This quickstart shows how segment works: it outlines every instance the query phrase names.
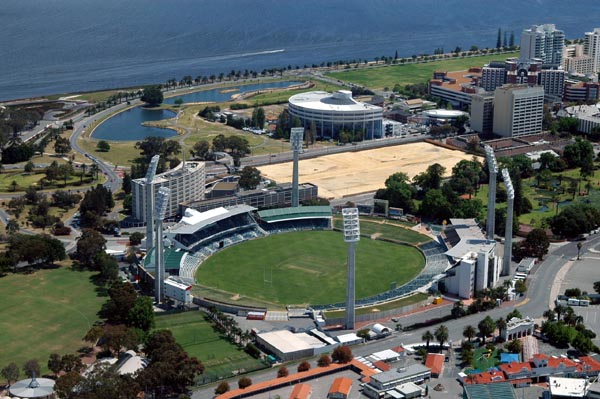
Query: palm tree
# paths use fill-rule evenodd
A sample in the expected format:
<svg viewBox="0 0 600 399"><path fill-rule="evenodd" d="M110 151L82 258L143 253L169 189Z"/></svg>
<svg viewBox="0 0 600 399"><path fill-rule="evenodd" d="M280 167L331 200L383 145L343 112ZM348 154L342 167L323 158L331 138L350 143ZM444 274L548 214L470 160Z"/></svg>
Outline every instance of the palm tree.
<svg viewBox="0 0 600 399"><path fill-rule="evenodd" d="M567 308L563 305L558 304L554 309L554 313L555 312L557 317L557 321L560 321L561 319L561 315L565 313L566 309Z"/></svg>
<svg viewBox="0 0 600 399"><path fill-rule="evenodd" d="M497 329L498 328L500 337L502 335L502 331L506 329L507 325L507 323L505 319L501 317L495 321Z"/></svg>
<svg viewBox="0 0 600 399"><path fill-rule="evenodd" d="M477 332L475 328L471 325L468 325L464 327L463 332L463 336L468 339L469 342L476 336Z"/></svg>
<svg viewBox="0 0 600 399"><path fill-rule="evenodd" d="M84 163L82 164L81 165L81 169L82 171L80 177L80 184L82 184L82 181L86 171L87 167L88 166Z"/></svg>
<svg viewBox="0 0 600 399"><path fill-rule="evenodd" d="M98 178L99 168L97 164L96 163L92 163L92 164L90 167L90 171L93 178L95 175L95 180L99 179Z"/></svg>
<svg viewBox="0 0 600 399"><path fill-rule="evenodd" d="M544 310L543 317L545 317L548 321L552 321L554 320L556 316L556 312L554 310L550 309L549 309L545 311Z"/></svg>
<svg viewBox="0 0 600 399"><path fill-rule="evenodd" d="M436 340L439 342L440 346L440 352L444 351L443 350L443 344L448 340L449 334L448 328L444 325L440 325L436 330L434 335L435 335Z"/></svg>
<svg viewBox="0 0 600 399"><path fill-rule="evenodd" d="M429 351L429 347L430 341L434 339L435 338L433 334L428 330L421 336L422 340L426 342L426 347L428 352Z"/></svg>

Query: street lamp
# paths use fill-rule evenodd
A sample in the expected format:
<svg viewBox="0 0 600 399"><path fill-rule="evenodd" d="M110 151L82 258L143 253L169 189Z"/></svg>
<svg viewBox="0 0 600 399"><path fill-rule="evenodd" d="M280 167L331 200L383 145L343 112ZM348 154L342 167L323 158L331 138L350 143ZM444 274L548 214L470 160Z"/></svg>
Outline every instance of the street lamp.
<svg viewBox="0 0 600 399"><path fill-rule="evenodd" d="M156 227L156 243L154 248L155 250L155 277L156 281L155 290L155 298L157 303L161 303L163 299L164 264L163 241L163 220L165 217L170 195L170 189L166 187L161 187L158 192L155 204L154 215L154 223Z"/></svg>
<svg viewBox="0 0 600 399"><path fill-rule="evenodd" d="M357 208L342 208L344 241L348 244L348 261L347 284L346 313L346 329L354 329L355 319L355 245L360 239L359 213Z"/></svg>
<svg viewBox="0 0 600 399"><path fill-rule="evenodd" d="M293 152L293 165L292 188L292 207L299 207L299 192L298 194L299 176L298 166L299 158L299 153L302 148L302 145L304 133L304 128L300 127L296 128L291 128L290 141L291 148Z"/></svg>
<svg viewBox="0 0 600 399"><path fill-rule="evenodd" d="M580 260L580 252L582 247L582 243L580 242L578 242L577 245L578 252L577 256L577 260Z"/></svg>

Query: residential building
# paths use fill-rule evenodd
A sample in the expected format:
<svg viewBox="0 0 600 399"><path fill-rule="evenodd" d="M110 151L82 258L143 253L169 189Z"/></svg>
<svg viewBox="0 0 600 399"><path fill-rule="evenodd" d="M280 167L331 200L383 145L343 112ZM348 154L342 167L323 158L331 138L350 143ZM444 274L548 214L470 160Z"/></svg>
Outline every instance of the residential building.
<svg viewBox="0 0 600 399"><path fill-rule="evenodd" d="M529 87L526 85L505 85L496 89L494 93L494 105L493 132L501 136L508 137L539 133L542 131L543 110L544 102L544 91L543 87Z"/></svg>
<svg viewBox="0 0 600 399"><path fill-rule="evenodd" d="M486 288L492 288L497 285L500 273L500 258L496 256L496 242L492 240L487 240L474 219L450 219L451 225L444 230L446 244L450 248L445 254L454 260L454 266L447 271L444 280L445 289L447 293L466 299L473 297L475 293Z"/></svg>
<svg viewBox="0 0 600 399"><path fill-rule="evenodd" d="M481 87L486 91L493 92L495 88L501 86L506 83L507 68L506 67L505 62L499 61L493 61L486 65L482 69L482 76L480 82Z"/></svg>
<svg viewBox="0 0 600 399"><path fill-rule="evenodd" d="M431 370L421 364L414 364L409 366L400 368L393 369L388 371L372 375L368 384L365 385L363 389L363 394L374 399L378 399L384 396L387 391L393 390L396 386L410 382L420 384L431 378Z"/></svg>
<svg viewBox="0 0 600 399"><path fill-rule="evenodd" d="M445 355L441 354L428 353L426 359L425 366L431 370L431 376L436 379L442 375L445 357Z"/></svg>
<svg viewBox="0 0 600 399"><path fill-rule="evenodd" d="M586 75L594 72L594 59L589 55L585 54L583 45L579 44L573 44L565 47L563 55L563 61L562 66L565 71L571 74L579 74Z"/></svg>
<svg viewBox="0 0 600 399"><path fill-rule="evenodd" d="M479 93L483 93L485 90L479 86L479 81L481 77L482 68L471 68L466 71L442 72L438 71L434 72L433 77L429 82L429 94L446 101L459 108L465 108L470 105L473 94Z"/></svg>
<svg viewBox="0 0 600 399"><path fill-rule="evenodd" d="M470 123L471 129L479 133L490 134L493 130L493 107L494 97L492 93L486 93L482 94L476 94L472 96L471 108Z"/></svg>
<svg viewBox="0 0 600 399"><path fill-rule="evenodd" d="M564 92L566 74L565 70L558 68L553 68L544 66L538 76L538 84L543 87L544 91L545 100L551 102L561 102Z"/></svg>
<svg viewBox="0 0 600 399"><path fill-rule="evenodd" d="M463 398L466 399L517 399L514 389L510 383L500 383L502 382L488 385L463 385Z"/></svg>
<svg viewBox="0 0 600 399"><path fill-rule="evenodd" d="M378 106L360 102L352 98L352 92L347 90L340 90L334 93L330 93L322 91L316 91L297 94L289 98L289 113L292 118L297 117L301 122L305 129L316 128L316 137L326 139L339 139L339 133L343 131L354 132L355 136L359 133L363 134L357 141L379 138L383 137L382 121L383 117L383 108Z"/></svg>
<svg viewBox="0 0 600 399"><path fill-rule="evenodd" d="M592 59L593 68L593 72L600 72L600 28L595 28L593 31L585 33L584 50L584 54L588 56Z"/></svg>
<svg viewBox="0 0 600 399"><path fill-rule="evenodd" d="M597 105L579 105L565 108L559 112L562 117L573 117L578 119L578 131L584 133L590 134L594 128L600 128L600 110Z"/></svg>
<svg viewBox="0 0 600 399"><path fill-rule="evenodd" d="M310 398L312 394L312 387L308 384L304 383L300 383L300 384L295 385L293 390L291 394L290 395L289 399L310 399Z"/></svg>
<svg viewBox="0 0 600 399"><path fill-rule="evenodd" d="M563 399L584 398L587 394L589 385L589 381L585 379L554 377L549 377L549 387L551 399Z"/></svg>
<svg viewBox="0 0 600 399"><path fill-rule="evenodd" d="M349 397L352 386L352 379L345 377L339 377L334 380L329 390L327 397L329 399L348 399Z"/></svg>
<svg viewBox="0 0 600 399"><path fill-rule="evenodd" d="M564 31L556 29L555 24L546 24L542 25L534 25L529 29L525 29L522 33L520 47L520 59L528 59L537 58L541 59L544 64L561 65L562 61L563 51L565 44L565 36Z"/></svg>
<svg viewBox="0 0 600 399"><path fill-rule="evenodd" d="M273 187L236 192L234 195L210 199L189 201L181 203L179 211L182 215L188 207L202 212L219 207L227 207L244 204L260 209L271 208L278 208L291 206L292 194L292 183L284 183ZM303 183L299 185L299 201L304 201L316 199L318 195L318 186L310 183Z"/></svg>
<svg viewBox="0 0 600 399"><path fill-rule="evenodd" d="M154 193L156 194L161 187L166 187L170 189L170 194L166 214L166 218L177 216L179 204L184 202L201 200L204 196L206 175L204 162L191 161L181 162L181 163L174 168L165 172L155 176L153 180ZM132 216L136 219L142 222L146 222L146 182L144 178L132 180Z"/></svg>
<svg viewBox="0 0 600 399"><path fill-rule="evenodd" d="M597 102L600 98L600 83L592 82L585 82L569 81L565 84L563 100L565 101L572 102Z"/></svg>

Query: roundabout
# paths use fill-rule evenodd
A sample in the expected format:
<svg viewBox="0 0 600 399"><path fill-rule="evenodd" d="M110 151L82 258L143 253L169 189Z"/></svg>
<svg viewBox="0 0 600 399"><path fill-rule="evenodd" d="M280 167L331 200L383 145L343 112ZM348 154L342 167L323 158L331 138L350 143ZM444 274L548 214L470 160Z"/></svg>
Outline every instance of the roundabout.
<svg viewBox="0 0 600 399"><path fill-rule="evenodd" d="M333 231L305 231L279 234L249 241L233 246L217 253L202 263L196 273L197 293L204 297L231 303L244 304L258 303L277 305L283 307L287 305L317 305L344 301L346 293L346 247L341 233ZM356 250L356 299L363 298L381 293L400 286L413 279L422 271L425 265L425 258L419 250L410 246L363 238L358 244Z"/></svg>

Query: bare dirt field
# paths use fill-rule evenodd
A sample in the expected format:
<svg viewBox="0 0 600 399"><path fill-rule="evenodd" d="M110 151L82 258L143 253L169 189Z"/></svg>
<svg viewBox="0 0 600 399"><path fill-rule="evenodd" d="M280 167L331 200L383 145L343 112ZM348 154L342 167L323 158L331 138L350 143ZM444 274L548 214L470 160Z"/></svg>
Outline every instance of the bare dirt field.
<svg viewBox="0 0 600 399"><path fill-rule="evenodd" d="M329 155L313 159L301 160L299 164L300 183L311 183L319 186L319 196L332 199L360 193L375 191L384 187L385 180L392 174L398 172L404 172L411 178L424 171L431 164L438 163L446 167L448 176L453 166L461 160L466 159L472 159L473 156L459 151L450 150L427 143L412 143L408 144L355 152L351 152ZM286 163L258 167L264 177L280 182L291 182L292 166L290 162Z"/></svg>

